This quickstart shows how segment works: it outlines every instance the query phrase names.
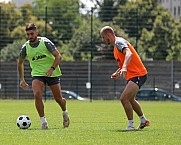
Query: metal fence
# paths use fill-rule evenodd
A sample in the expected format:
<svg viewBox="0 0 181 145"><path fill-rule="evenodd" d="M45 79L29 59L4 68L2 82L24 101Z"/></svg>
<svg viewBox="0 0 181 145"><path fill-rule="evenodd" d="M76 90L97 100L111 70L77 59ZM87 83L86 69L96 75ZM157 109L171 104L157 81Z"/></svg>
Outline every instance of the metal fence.
<svg viewBox="0 0 181 145"><path fill-rule="evenodd" d="M62 62L60 65L63 75L61 78L61 83L62 89L66 90L70 90L75 92L84 97L90 97L91 94L93 99L118 99L120 96L120 94L124 88L126 81L122 78L115 80L115 81L110 78L110 75L117 69L117 65L115 61L101 61L92 63L92 79L91 81L92 85L92 89L86 87L86 83L90 81L90 62L84 62ZM154 61L149 61L144 63L148 71L148 79L143 87L156 87L164 89L176 95L180 96L181 92L181 62L176 62ZM31 88L31 80L29 64L27 61L25 64L25 79L28 83L30 85L30 89L27 91L23 91L19 86L19 78L16 67L16 62L3 62L2 65L0 81L1 85L0 94L0 98L7 99L33 99L33 96ZM50 90L46 87L45 92Z"/></svg>
<svg viewBox="0 0 181 145"><path fill-rule="evenodd" d="M117 64L113 61L112 47L107 47L103 44L99 35L100 28L105 25L117 25L123 29L125 33L120 33L125 35L131 42L133 44L137 51L139 51L138 42L140 35L141 27L150 30L153 26L148 23L146 25L142 20L146 21L149 17L145 16L140 19L138 10L132 12L128 15L132 15L133 19L126 19L121 25L113 19L119 12L108 8L104 10L107 12L103 14L92 8L85 8L79 9L79 13L74 9L67 7L61 11L60 7L47 7L39 8L39 11L26 7L22 7L14 8L6 12L4 8L0 6L0 64L0 98L7 99L32 99L33 97L31 88L29 91L22 91L19 87L18 73L17 72L16 63L22 43L22 40L25 36L24 27L29 20L31 20L36 23L39 27L40 36L46 36L59 48L64 58L68 58L71 52L74 58L74 62L63 61L60 65L64 74L61 80L62 89L73 90L83 96L88 97L92 96L95 99L117 99L123 89L126 82L123 79L114 81L110 79L110 74L117 69ZM144 87L159 87L164 89L177 95L181 94L180 84L181 80L181 62L177 61L165 61L165 58L160 57L158 61L144 61L149 73L149 78ZM27 82L31 84L30 69L27 62L26 64L25 70ZM87 81L92 83L92 88L87 90L86 86ZM158 31L160 38L165 37L163 31ZM163 51L161 56L165 56L167 52ZM8 61L4 61L5 55L8 59ZM17 47L17 49L13 49L13 47ZM120 34L119 30L117 33ZM152 55L157 55L153 53Z"/></svg>

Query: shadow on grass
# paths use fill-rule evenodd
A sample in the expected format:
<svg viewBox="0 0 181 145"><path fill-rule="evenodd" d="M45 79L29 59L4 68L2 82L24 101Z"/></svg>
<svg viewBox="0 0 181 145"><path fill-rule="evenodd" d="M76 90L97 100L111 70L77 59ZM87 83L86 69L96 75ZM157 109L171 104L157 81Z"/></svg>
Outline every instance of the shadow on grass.
<svg viewBox="0 0 181 145"><path fill-rule="evenodd" d="M136 129L134 130L127 131L125 130L116 130L116 132L136 132L141 131L139 132L145 131L147 130L140 129Z"/></svg>
<svg viewBox="0 0 181 145"><path fill-rule="evenodd" d="M46 129L36 128L30 128L27 130L57 130L60 129L58 130L63 129L65 128L50 128Z"/></svg>

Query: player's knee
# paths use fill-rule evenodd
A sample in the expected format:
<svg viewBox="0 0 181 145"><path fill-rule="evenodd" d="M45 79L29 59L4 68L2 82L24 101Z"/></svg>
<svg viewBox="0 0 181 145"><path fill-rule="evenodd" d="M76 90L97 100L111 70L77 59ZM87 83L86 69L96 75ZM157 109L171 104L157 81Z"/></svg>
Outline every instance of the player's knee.
<svg viewBox="0 0 181 145"><path fill-rule="evenodd" d="M43 97L40 95L43 95L39 92L34 92L35 99L41 99Z"/></svg>
<svg viewBox="0 0 181 145"><path fill-rule="evenodd" d="M55 100L58 104L63 105L67 102L66 101L64 98L58 97L60 98L55 98Z"/></svg>
<svg viewBox="0 0 181 145"><path fill-rule="evenodd" d="M129 101L126 96L121 96L120 99L121 103L124 104Z"/></svg>

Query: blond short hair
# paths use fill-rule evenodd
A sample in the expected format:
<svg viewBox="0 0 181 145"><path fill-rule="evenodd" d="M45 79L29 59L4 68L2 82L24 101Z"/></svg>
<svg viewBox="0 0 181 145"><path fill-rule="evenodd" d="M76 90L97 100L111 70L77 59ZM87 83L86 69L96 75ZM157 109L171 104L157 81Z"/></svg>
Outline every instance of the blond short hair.
<svg viewBox="0 0 181 145"><path fill-rule="evenodd" d="M107 33L113 33L114 35L114 31L112 27L108 26L105 26L101 29L100 34Z"/></svg>

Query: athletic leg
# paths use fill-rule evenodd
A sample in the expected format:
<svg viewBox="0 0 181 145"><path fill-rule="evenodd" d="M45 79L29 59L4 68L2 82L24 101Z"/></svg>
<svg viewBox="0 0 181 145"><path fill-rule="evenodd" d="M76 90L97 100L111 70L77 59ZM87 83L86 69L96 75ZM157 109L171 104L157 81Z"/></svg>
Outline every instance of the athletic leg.
<svg viewBox="0 0 181 145"><path fill-rule="evenodd" d="M43 129L47 129L48 127L48 126L45 116L44 109L44 105L42 100L42 96L44 88L44 83L41 81L37 79L34 79L32 82L32 89L34 94L35 100L35 104L36 108L41 120L42 124L41 128Z"/></svg>
<svg viewBox="0 0 181 145"><path fill-rule="evenodd" d="M136 112L140 119L140 124L138 128L142 129L150 124L150 121L145 118L147 117L145 117L141 107L138 101L134 99L136 98L134 97L130 99L130 102L132 106L134 111ZM139 86L139 88L144 84L147 78L147 75L144 75L146 76L132 78L130 81L131 82L133 82ZM137 92L135 92L134 96L136 96Z"/></svg>
<svg viewBox="0 0 181 145"><path fill-rule="evenodd" d="M54 84L56 85L51 85L50 88L53 94L55 100L59 105L61 107L62 111L66 111L66 100L62 97L61 88L60 84Z"/></svg>
<svg viewBox="0 0 181 145"><path fill-rule="evenodd" d="M131 106L132 104L133 109L137 114L138 116L142 116L143 114L143 112L139 103L136 99L135 101L135 98L131 98L130 100ZM134 97L136 95L135 93Z"/></svg>
<svg viewBox="0 0 181 145"><path fill-rule="evenodd" d="M133 99L129 102L131 102L133 109L137 114L139 116L140 120L140 124L138 128L139 129L143 129L145 127L150 125L150 121L145 118L147 117L145 117L140 105L139 102L134 99Z"/></svg>
<svg viewBox="0 0 181 145"><path fill-rule="evenodd" d="M59 84L51 85L50 88L53 94L55 100L59 105L61 108L63 112L62 111L63 119L63 124L64 128L68 127L70 123L70 121L67 109L66 108L66 102L65 98L62 97L61 88L60 84L58 83Z"/></svg>
<svg viewBox="0 0 181 145"><path fill-rule="evenodd" d="M123 106L127 116L128 120L133 120L133 107L130 101L133 97L134 99L134 97L137 92L139 88L134 82L129 81L126 86L120 98L120 100Z"/></svg>
<svg viewBox="0 0 181 145"><path fill-rule="evenodd" d="M134 82L129 81L126 86L120 98L120 100L124 108L125 112L127 116L128 122L128 128L125 130L134 130L134 126L133 115L133 107L130 101L133 97L134 99L134 97L137 92L139 88Z"/></svg>
<svg viewBox="0 0 181 145"><path fill-rule="evenodd" d="M36 79L32 81L32 89L34 94L35 100L35 105L37 110L40 117L44 117L44 105L42 101L42 96L44 88L44 83L41 81Z"/></svg>

